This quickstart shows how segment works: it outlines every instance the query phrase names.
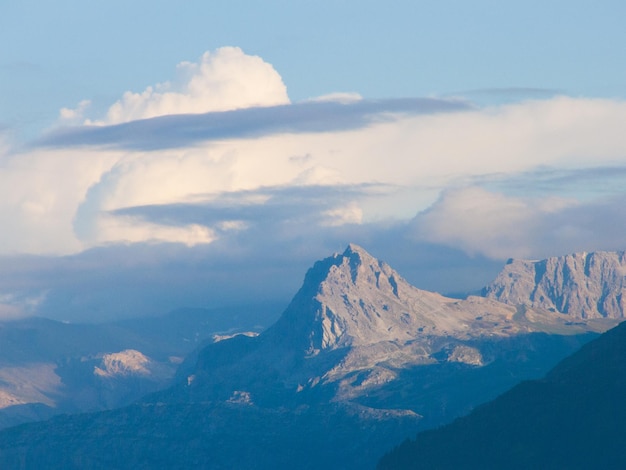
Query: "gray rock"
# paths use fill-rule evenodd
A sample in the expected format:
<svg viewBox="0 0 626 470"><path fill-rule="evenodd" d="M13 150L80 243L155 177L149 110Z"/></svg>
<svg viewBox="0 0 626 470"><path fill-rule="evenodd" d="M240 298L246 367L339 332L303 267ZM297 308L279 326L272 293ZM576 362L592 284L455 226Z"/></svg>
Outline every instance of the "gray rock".
<svg viewBox="0 0 626 470"><path fill-rule="evenodd" d="M573 319L609 318L618 319L624 318L626 303L626 254L622 252L595 252L591 253L577 253L560 257L554 257L539 261L517 260L510 260L494 281L483 290L484 296L511 305L520 305L562 313Z"/></svg>

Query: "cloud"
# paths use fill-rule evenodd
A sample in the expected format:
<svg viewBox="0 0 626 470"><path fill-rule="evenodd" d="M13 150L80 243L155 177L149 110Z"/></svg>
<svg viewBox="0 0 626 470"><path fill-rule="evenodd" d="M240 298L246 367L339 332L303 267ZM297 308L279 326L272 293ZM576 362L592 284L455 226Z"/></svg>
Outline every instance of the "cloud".
<svg viewBox="0 0 626 470"><path fill-rule="evenodd" d="M302 186L263 187L256 190L225 192L209 197L204 201L198 202L130 207L114 211L109 215L126 217L136 221L173 227L190 226L194 225L208 227L220 232L226 232L234 230L249 230L253 227L264 226L268 233L273 231L276 237L287 225L295 226L300 224L307 231L313 226L320 228L349 224L361 224L362 214L356 200L365 197L383 193L392 189L379 185L306 185Z"/></svg>
<svg viewBox="0 0 626 470"><path fill-rule="evenodd" d="M0 316L34 313L76 319L84 314L93 319L160 312L182 305L200 306L254 299L289 300L311 262L356 241L392 264L420 287L446 291L478 288L496 272L500 259L511 257L544 257L568 250L622 249L625 227L626 139L626 105L623 101L557 97L480 108L460 100L424 99L369 100L350 94L331 95L300 103L289 103L282 81L269 64L231 48L206 55L197 63L180 65L176 80L120 98L98 125L80 125L54 130L30 147L10 148L6 132L0 133L0 236ZM74 110L62 110L66 122L80 122L90 116L87 100ZM262 90L250 76L266 76L270 87ZM251 95L234 91L247 84L251 87ZM210 101L219 94L226 102Z"/></svg>
<svg viewBox="0 0 626 470"><path fill-rule="evenodd" d="M74 125L80 125L85 122L86 118L86 114L91 106L91 100L82 100L76 108L62 108L59 113L59 117L60 121L63 125L69 126Z"/></svg>
<svg viewBox="0 0 626 470"><path fill-rule="evenodd" d="M0 162L6 158L11 152L11 147L9 135L10 131L9 128L4 126L0 123Z"/></svg>
<svg viewBox="0 0 626 470"><path fill-rule="evenodd" d="M412 233L416 241L435 243L460 248L471 254L480 254L494 259L521 258L538 259L581 251L608 250L626 250L624 239L626 232L626 191L607 197L583 202L576 200L557 197L514 197L476 187L469 187L446 191L434 205L416 216L412 223Z"/></svg>
<svg viewBox="0 0 626 470"><path fill-rule="evenodd" d="M205 52L197 63L182 62L177 65L177 76L174 81L161 83L148 87L141 93L126 92L123 97L109 108L104 119L95 121L87 120L85 124L107 125L174 114L205 113L211 111L224 111L249 107L272 106L289 103L286 87L281 78L272 66L259 57L245 54L241 49L234 47L224 47L212 52ZM75 111L63 109L62 117L75 114L84 114L84 100Z"/></svg>
<svg viewBox="0 0 626 470"><path fill-rule="evenodd" d="M96 183L104 172L117 160L118 156L105 152L90 155L87 159L82 151L58 151L13 153L2 158L0 166L0 224L3 228L0 232L0 250L1 254L20 253L44 253L75 252L84 247L74 235L72 223L76 210L89 188Z"/></svg>
<svg viewBox="0 0 626 470"><path fill-rule="evenodd" d="M481 253L494 258L527 257L532 255L534 239L531 235L537 231L541 220L574 202L557 199L547 200L541 199L508 197L500 193L493 193L477 187L449 190L429 209L421 213L414 219L415 237L419 240L459 247L470 253Z"/></svg>
<svg viewBox="0 0 626 470"><path fill-rule="evenodd" d="M383 185L394 190L358 195L345 205L325 208L336 223L370 222L387 219L408 219L432 205L446 189L478 183L497 192L498 180L504 185L522 184L525 194L541 194L556 182L536 175L576 173L584 184L572 184L551 192L554 197L579 200L598 197L598 191L619 191L620 182L585 178L604 168L620 168L626 156L626 138L619 123L626 121L626 104L618 101L557 98L475 110L463 104L438 100L362 100L351 103L319 102L195 115L168 116L113 126L81 129L50 147L36 147L23 154L12 156L0 173L1 187L0 218L16 228L5 236L4 250L44 253L77 251L103 243L134 242L145 240L178 241L182 243L210 243L220 234L211 226L201 230L194 223L178 226L143 225L119 211L135 207L207 201L223 194L277 187ZM77 145L81 143L120 143L120 148ZM154 150L141 149L141 142L156 142ZM206 123L225 126L211 138L212 127ZM71 174L68 184L57 185Z"/></svg>
<svg viewBox="0 0 626 470"><path fill-rule="evenodd" d="M567 195L579 199L587 199L595 197L602 197L621 192L626 185L626 166L600 166L588 168L561 168L544 166L512 175L500 174L488 174L475 177L471 179L471 183L500 192L521 195L532 193L537 196Z"/></svg>
<svg viewBox="0 0 626 470"><path fill-rule="evenodd" d="M155 240L184 243L190 245L213 242L221 237L227 237L238 231L252 231L258 235L261 231L274 238L283 233L296 231L301 234L310 232L313 225L322 231L327 227L362 223L362 211L357 201L363 198L384 194L395 189L379 185L322 185L308 184L303 186L262 187L254 190L230 191L195 197L193 202L180 202L169 204L155 204L122 208L105 212L97 211L97 217L93 218L94 211L81 206L75 223L76 232L91 244L118 241L121 235L127 241L138 241ZM151 236L146 235L151 230Z"/></svg>
<svg viewBox="0 0 626 470"><path fill-rule="evenodd" d="M377 123L396 120L400 116L466 111L473 108L465 103L453 100L421 99L399 99L371 100L347 99L343 94L339 97L334 96L288 105L258 107L200 114L171 115L110 126L85 126L56 129L38 141L38 145L45 147L101 146L134 150L154 150L185 147L205 143L230 139L251 139L276 134L323 133L362 129ZM69 119L82 114L82 109L63 111Z"/></svg>
<svg viewBox="0 0 626 470"><path fill-rule="evenodd" d="M482 105L489 105L509 103L531 100L543 100L565 95L564 90L545 88L523 87L505 87L503 88L486 88L461 91L454 93L449 93L443 96L450 98L455 97L461 99L466 99Z"/></svg>
<svg viewBox="0 0 626 470"><path fill-rule="evenodd" d="M336 102L344 104L347 104L362 100L363 98L359 93L351 92L336 92L312 98L307 101L320 102Z"/></svg>

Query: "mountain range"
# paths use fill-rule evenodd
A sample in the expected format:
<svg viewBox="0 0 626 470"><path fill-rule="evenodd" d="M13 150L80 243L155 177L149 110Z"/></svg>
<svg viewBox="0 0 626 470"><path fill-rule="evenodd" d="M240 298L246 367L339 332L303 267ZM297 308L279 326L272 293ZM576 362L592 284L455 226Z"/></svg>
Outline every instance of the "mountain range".
<svg viewBox="0 0 626 470"><path fill-rule="evenodd" d="M445 424L524 380L539 377L560 360L624 317L619 295L622 254L599 253L573 264L556 259L544 271L537 262L510 262L482 296L454 299L413 287L384 262L378 260L354 244L341 253L317 262L307 273L302 286L280 318L259 335L242 334L206 345L192 354L179 366L172 386L121 409L84 415L59 416L45 422L22 425L0 433L0 465L14 468L92 468L318 468L371 468L385 451L416 432ZM114 355L97 368L99 377L126 369ZM149 368L140 353L125 353L135 371ZM548 279L561 279L561 288L554 287ZM535 282L524 291L517 285L531 281ZM565 293L579 302L563 302ZM596 305L593 315L589 305Z"/></svg>
<svg viewBox="0 0 626 470"><path fill-rule="evenodd" d="M0 322L0 428L50 417L56 414L103 410L130 404L146 394L169 386L180 363L191 353L202 345L239 331L259 330L258 323L272 317L266 311L277 306L262 306L254 309L245 307L233 309L181 309L167 315L96 324L74 324L36 317Z"/></svg>

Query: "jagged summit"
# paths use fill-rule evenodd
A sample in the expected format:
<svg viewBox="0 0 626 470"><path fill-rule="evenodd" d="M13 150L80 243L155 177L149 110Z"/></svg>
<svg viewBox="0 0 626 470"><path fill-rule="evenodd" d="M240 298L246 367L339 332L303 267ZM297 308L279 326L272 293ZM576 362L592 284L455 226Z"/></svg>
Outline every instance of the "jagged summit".
<svg viewBox="0 0 626 470"><path fill-rule="evenodd" d="M559 257L553 257L538 261L518 260L510 260L495 280L484 289L483 293L486 297L514 305L524 305L562 313L572 317L581 319L600 318L624 318L626 314L626 253L622 252L581 252Z"/></svg>
<svg viewBox="0 0 626 470"><path fill-rule="evenodd" d="M358 245L353 243L349 243L345 251L344 252L344 256L346 256L350 254L351 253L356 253L365 255L371 258L373 257L365 250L365 249Z"/></svg>
<svg viewBox="0 0 626 470"><path fill-rule="evenodd" d="M441 310L441 305L452 301L438 294L417 289L409 284L387 264L375 258L359 245L350 244L344 252L319 261L307 272L303 285L279 321L266 333L294 343L298 343L310 354L315 354L322 350L349 346L370 344L381 341L407 341L414 338L417 330L445 325L426 316L427 312Z"/></svg>

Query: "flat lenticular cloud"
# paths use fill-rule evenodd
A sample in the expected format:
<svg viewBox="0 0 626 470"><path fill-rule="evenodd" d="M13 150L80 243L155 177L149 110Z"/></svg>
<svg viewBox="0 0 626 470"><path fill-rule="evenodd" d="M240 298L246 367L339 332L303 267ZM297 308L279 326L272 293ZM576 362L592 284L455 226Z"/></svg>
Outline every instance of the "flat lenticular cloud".
<svg viewBox="0 0 626 470"><path fill-rule="evenodd" d="M472 107L467 104L457 100L449 100L418 98L375 100L367 100L347 98L342 94L288 105L257 107L199 114L178 114L158 117L109 126L92 126L68 127L54 130L39 140L38 145L49 148L85 146L99 146L133 150L151 151L192 146L213 141L223 141L229 139L253 139L275 134L333 133L366 128L381 122L397 120L401 116L469 111Z"/></svg>

